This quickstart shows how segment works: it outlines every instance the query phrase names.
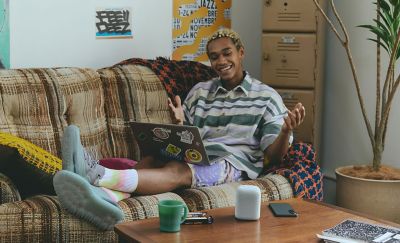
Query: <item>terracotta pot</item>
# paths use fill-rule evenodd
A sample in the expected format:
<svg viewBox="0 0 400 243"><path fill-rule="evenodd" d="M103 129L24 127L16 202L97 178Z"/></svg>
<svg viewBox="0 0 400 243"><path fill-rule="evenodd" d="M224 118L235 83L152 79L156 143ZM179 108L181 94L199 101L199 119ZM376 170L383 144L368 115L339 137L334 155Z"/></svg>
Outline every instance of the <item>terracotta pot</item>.
<svg viewBox="0 0 400 243"><path fill-rule="evenodd" d="M346 208L391 221L400 223L400 181L396 180L381 180L363 179L345 175L339 172L340 169L345 167L342 167L335 170L336 176L336 202L338 206Z"/></svg>

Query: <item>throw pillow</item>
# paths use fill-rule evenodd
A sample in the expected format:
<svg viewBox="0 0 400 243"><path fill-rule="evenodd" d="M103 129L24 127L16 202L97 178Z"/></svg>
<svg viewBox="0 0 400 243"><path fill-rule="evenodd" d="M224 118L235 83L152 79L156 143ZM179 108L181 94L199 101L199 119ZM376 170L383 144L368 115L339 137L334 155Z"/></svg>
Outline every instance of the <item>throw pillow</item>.
<svg viewBox="0 0 400 243"><path fill-rule="evenodd" d="M54 174L59 170L61 170L62 164L60 159L50 153L26 140L7 133L0 132L0 172L4 174L10 178L18 189L22 199L33 195L42 194L55 195L52 179Z"/></svg>
<svg viewBox="0 0 400 243"><path fill-rule="evenodd" d="M104 158L106 159L101 159L99 160L99 164L107 168L112 169L119 170L130 169L134 168L137 163L138 162L127 158Z"/></svg>

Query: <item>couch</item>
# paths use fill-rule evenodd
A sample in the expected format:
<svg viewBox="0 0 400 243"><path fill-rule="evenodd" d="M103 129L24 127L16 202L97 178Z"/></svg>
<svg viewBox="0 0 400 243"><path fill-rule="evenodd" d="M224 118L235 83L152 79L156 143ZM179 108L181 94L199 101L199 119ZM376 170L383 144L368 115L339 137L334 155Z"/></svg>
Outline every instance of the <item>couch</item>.
<svg viewBox="0 0 400 243"><path fill-rule="evenodd" d="M153 70L145 66L127 63L97 70L93 69L72 67L62 68L36 68L0 70L0 131L11 134L34 144L58 158L60 157L60 139L66 126L75 123L81 130L81 139L84 146L94 158L127 158L140 160L140 153L128 123L133 120L150 122L171 123L167 103L167 93L165 87ZM91 224L65 211L52 191L42 191L41 184L28 180L18 183L0 169L0 242L118 242L118 236L112 231L101 231ZM235 199L235 189L241 184L257 185L262 191L262 202L283 199L293 198L293 189L285 177L275 174L268 174L256 179L206 188L183 189L151 196L133 196L118 203L126 215L124 221L130 221L158 217L157 204L160 199L175 199L185 201L190 211L233 206ZM0 157L1 163L13 167L15 162L4 150ZM39 193L31 195L19 192L28 184ZM60 161L55 159L56 163L50 174L62 168Z"/></svg>

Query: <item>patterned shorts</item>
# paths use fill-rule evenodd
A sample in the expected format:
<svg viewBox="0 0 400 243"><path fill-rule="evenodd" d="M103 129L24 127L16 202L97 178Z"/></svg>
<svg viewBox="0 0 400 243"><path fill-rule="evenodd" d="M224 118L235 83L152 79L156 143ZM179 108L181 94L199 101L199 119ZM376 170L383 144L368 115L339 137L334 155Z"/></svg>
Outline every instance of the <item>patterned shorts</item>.
<svg viewBox="0 0 400 243"><path fill-rule="evenodd" d="M221 161L208 166L196 165L192 164L188 164L192 172L192 188L196 187L200 187L213 186L231 182L239 181L243 180L246 173L242 171L237 169L226 160Z"/></svg>

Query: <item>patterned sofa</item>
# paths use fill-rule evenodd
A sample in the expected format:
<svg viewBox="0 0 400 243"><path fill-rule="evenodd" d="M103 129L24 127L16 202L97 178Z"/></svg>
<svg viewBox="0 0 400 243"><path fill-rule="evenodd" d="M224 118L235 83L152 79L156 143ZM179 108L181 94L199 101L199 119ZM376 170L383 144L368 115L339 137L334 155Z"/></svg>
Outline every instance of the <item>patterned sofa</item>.
<svg viewBox="0 0 400 243"><path fill-rule="evenodd" d="M167 93L163 84L155 73L147 67L141 65L123 64L97 70L84 68L53 68L0 70L0 131L14 135L29 141L60 158L60 139L63 134L63 129L69 124L74 124L80 127L82 141L86 149L96 158L122 157L138 160L140 156L137 145L134 140L128 122L132 120L167 123L171 122L167 105ZM55 195L48 194L34 195L21 199L19 190L10 178L0 172L0 242L117 242L119 237L112 231L101 231L90 224L70 214L62 208ZM241 184L257 185L262 190L262 201L285 199L293 197L293 191L287 179L280 175L269 174L257 179L207 188L187 189L150 196L134 196L119 203L125 214L125 221L131 221L158 216L157 203L160 199L176 199L185 201L191 211L214 208L234 206L235 188ZM0 158L2 164L13 165L13 160L2 154ZM57 163L56 170L61 168L61 164Z"/></svg>

